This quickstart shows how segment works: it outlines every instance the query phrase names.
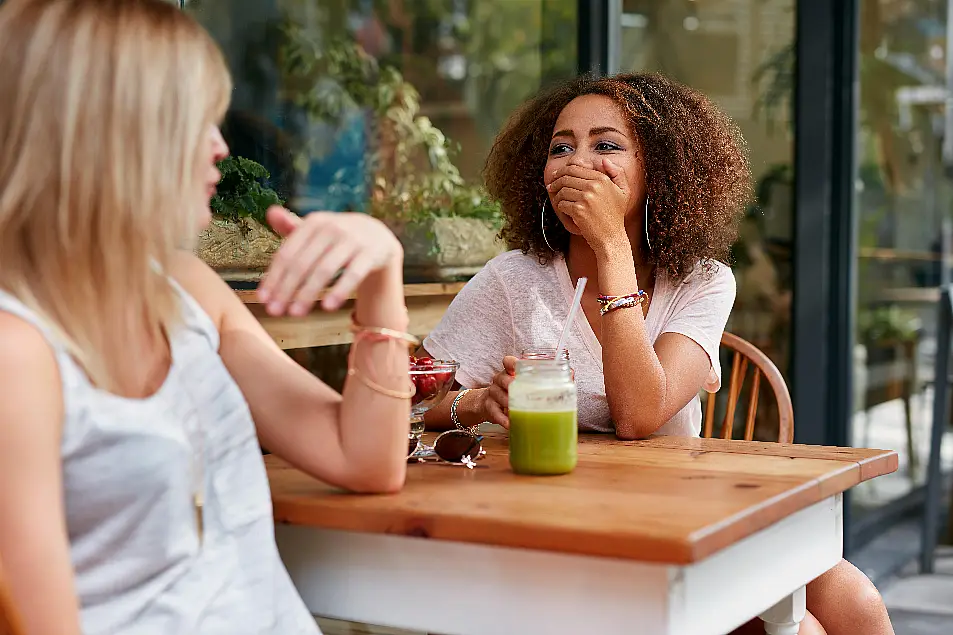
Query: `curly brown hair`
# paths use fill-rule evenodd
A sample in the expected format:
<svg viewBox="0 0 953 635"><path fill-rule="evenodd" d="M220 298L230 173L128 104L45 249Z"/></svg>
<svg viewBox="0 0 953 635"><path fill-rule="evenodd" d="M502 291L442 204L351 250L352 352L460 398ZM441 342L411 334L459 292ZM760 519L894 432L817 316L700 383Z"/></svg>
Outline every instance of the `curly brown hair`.
<svg viewBox="0 0 953 635"><path fill-rule="evenodd" d="M652 248L647 260L675 280L682 281L701 263L707 272L714 261L728 262L731 247L737 236L738 226L752 197L751 177L744 139L736 125L703 94L658 74L621 74L609 77L581 76L535 97L516 110L500 133L488 156L484 174L488 193L500 202L505 220L501 235L511 248L534 254L545 263L555 254L546 244L540 224L540 211L548 196L542 180L554 126L560 113L575 97L592 94L608 96L619 105L641 147L650 206L649 227ZM546 214L546 234L557 253L566 254L570 235L552 214Z"/></svg>

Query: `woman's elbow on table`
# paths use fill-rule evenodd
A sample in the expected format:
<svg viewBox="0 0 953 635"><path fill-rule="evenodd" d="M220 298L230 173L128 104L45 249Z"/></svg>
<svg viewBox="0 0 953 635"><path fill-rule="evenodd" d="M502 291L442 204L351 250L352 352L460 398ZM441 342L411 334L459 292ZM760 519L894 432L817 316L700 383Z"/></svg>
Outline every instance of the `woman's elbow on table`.
<svg viewBox="0 0 953 635"><path fill-rule="evenodd" d="M404 457L400 456L397 460L384 459L356 462L351 466L345 479L339 485L355 493L370 494L392 494L401 490L405 482L407 465Z"/></svg>
<svg viewBox="0 0 953 635"><path fill-rule="evenodd" d="M653 422L638 422L621 420L616 422L615 427L615 434L620 440L629 441L646 439L656 432L661 427L661 423L655 426Z"/></svg>
<svg viewBox="0 0 953 635"><path fill-rule="evenodd" d="M614 407L610 401L610 413L615 424L615 434L621 440L638 440L647 438L656 433L666 420L662 411L662 407L646 403L634 408L627 408L620 404Z"/></svg>
<svg viewBox="0 0 953 635"><path fill-rule="evenodd" d="M361 494L394 494L398 492L402 489L405 480L403 475L399 477L393 476L389 476L381 478L373 477L363 477L356 479L346 487L348 490L354 493Z"/></svg>

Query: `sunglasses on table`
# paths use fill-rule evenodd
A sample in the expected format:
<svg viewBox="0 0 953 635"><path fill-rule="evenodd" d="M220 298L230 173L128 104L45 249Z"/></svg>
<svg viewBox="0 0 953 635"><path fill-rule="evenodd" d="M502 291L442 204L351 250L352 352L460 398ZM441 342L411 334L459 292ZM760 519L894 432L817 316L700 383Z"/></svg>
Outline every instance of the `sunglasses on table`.
<svg viewBox="0 0 953 635"><path fill-rule="evenodd" d="M446 464L461 465L471 469L477 467L476 462L485 456L486 452L482 446L483 436L478 434L458 429L452 429L441 433L434 441L433 448L436 459ZM417 445L416 440L412 440L409 445L408 460L414 452ZM427 459L420 458L416 462L427 462Z"/></svg>

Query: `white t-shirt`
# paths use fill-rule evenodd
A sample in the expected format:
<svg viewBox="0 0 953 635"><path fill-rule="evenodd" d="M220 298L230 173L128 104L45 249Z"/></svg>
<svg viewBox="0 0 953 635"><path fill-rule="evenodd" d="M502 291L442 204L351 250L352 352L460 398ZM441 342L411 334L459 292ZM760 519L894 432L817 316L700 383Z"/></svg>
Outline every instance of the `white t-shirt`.
<svg viewBox="0 0 953 635"><path fill-rule="evenodd" d="M502 358L507 355L519 356L526 348L555 348L575 292L565 261L561 256L542 266L535 256L512 250L493 259L458 294L441 321L425 340L424 347L435 358L457 360L461 365L456 378L463 387L476 388L488 385L495 374L502 370ZM674 283L662 273L658 274L646 321L646 331L653 344L662 333L679 333L697 342L711 359L711 371L703 389L716 392L721 386L721 370L718 356L720 341L735 298L735 279L728 265L717 263L709 277L699 267L682 283ZM614 432L605 391L602 347L581 310L570 333L568 347L578 393L579 428L587 431ZM687 405L657 431L657 435L698 436L701 425L700 399L696 395Z"/></svg>

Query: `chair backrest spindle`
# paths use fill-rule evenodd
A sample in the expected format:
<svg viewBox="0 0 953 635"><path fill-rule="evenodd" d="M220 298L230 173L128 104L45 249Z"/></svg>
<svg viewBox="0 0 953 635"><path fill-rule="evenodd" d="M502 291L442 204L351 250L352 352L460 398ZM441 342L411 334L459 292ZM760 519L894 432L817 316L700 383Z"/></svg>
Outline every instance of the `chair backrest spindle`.
<svg viewBox="0 0 953 635"><path fill-rule="evenodd" d="M762 376L772 388L777 401L779 417L779 428L778 441L782 443L793 443L793 406L790 395L783 377L775 364L757 347L736 335L725 332L721 341L722 346L732 351L732 367L727 388L727 404L719 436L724 439L732 439L735 416L748 375L750 366L752 379L748 391L748 402L745 414L744 440L753 441ZM715 394L710 394L707 399L703 428L703 436L710 439L713 435L716 400Z"/></svg>

